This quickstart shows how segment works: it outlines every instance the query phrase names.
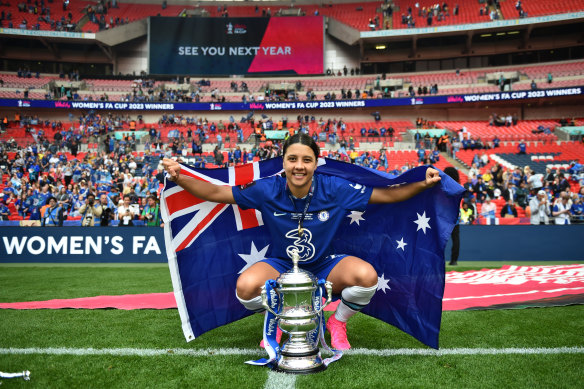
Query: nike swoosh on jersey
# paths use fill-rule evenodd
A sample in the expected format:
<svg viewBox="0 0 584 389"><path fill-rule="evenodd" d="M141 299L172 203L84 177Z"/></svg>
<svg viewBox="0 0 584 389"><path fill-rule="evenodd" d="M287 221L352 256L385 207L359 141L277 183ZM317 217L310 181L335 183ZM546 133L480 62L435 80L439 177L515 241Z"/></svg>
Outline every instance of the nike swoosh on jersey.
<svg viewBox="0 0 584 389"><path fill-rule="evenodd" d="M274 212L274 216L281 216L286 215L286 213L282 213Z"/></svg>

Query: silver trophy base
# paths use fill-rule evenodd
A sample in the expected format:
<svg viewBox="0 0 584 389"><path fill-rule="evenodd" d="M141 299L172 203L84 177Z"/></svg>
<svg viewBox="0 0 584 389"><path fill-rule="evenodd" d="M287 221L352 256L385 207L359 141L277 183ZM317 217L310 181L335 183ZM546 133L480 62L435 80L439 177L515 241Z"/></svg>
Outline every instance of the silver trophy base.
<svg viewBox="0 0 584 389"><path fill-rule="evenodd" d="M277 367L273 370L280 372L291 374L311 374L320 372L325 370L327 367L323 362L318 347L312 351L308 353L299 354L282 352L280 360L278 362Z"/></svg>

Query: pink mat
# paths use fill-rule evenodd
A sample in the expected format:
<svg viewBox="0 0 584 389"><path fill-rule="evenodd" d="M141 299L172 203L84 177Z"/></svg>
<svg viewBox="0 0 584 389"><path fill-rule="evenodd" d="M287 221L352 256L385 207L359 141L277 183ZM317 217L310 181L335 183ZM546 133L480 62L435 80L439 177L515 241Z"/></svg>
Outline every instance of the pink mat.
<svg viewBox="0 0 584 389"><path fill-rule="evenodd" d="M445 292L443 303L443 310L447 311L490 306L498 304L515 303L543 299L565 295L584 294L584 265L580 264L573 265L545 266L505 266L500 269L484 269L479 271L451 272L447 273Z"/></svg>
<svg viewBox="0 0 584 389"><path fill-rule="evenodd" d="M446 285L443 303L443 310L448 311L491 306L496 304L515 303L573 294L584 294L584 265L576 265L546 266L505 266L500 269L486 269L478 271L450 272L446 273ZM65 308L82 309L99 309L110 308L126 310L141 309L168 309L177 307L173 292L159 293L111 296L103 296L69 299L56 299L43 301L0 303L0 309L61 309ZM338 301L329 305L325 310L331 311L336 308Z"/></svg>
<svg viewBox="0 0 584 389"><path fill-rule="evenodd" d="M144 309L168 309L177 307L173 292L167 293L136 294L132 295L102 296L68 299L55 299L43 301L20 302L10 303L0 303L0 308L11 309L61 309L65 308L84 309L97 309L112 308L125 310Z"/></svg>

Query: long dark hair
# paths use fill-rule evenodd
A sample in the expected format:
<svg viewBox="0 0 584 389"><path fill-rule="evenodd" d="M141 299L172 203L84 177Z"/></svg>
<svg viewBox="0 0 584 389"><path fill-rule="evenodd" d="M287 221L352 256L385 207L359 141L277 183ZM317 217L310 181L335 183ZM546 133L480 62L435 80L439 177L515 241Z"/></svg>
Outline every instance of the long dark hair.
<svg viewBox="0 0 584 389"><path fill-rule="evenodd" d="M320 149L316 142L315 142L313 138L306 134L301 132L289 137L284 143L283 148L283 155L285 155L287 150L290 145L298 143L305 145L311 148L315 155L315 159L319 159L318 158L320 154Z"/></svg>

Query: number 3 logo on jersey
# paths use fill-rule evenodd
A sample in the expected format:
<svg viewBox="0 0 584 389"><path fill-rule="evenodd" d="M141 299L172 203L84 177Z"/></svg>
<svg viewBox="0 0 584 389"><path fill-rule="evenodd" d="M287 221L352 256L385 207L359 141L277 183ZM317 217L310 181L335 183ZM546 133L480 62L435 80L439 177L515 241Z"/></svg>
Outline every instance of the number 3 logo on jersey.
<svg viewBox="0 0 584 389"><path fill-rule="evenodd" d="M286 250L287 254L290 259L292 258L292 254L296 249L298 252L299 258L301 262L307 261L313 258L315 253L315 246L311 243L312 235L311 231L304 228L302 236L299 236L298 229L294 229L285 234L286 238L292 239L294 240L293 244L287 246Z"/></svg>

